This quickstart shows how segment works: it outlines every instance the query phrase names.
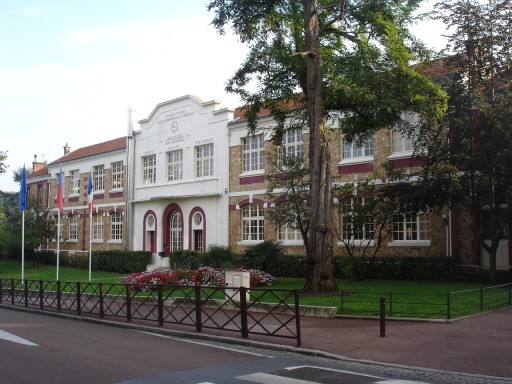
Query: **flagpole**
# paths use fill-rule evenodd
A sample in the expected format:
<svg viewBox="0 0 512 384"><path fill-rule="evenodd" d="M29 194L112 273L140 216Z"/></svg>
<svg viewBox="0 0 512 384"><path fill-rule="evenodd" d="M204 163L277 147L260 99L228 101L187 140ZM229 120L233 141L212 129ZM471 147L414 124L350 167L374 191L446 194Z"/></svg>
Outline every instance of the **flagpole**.
<svg viewBox="0 0 512 384"><path fill-rule="evenodd" d="M22 248L21 253L22 251L22 265L21 278L24 282L24 258L25 254L24 250L25 224L25 218L26 202L27 204L26 197L26 174L25 163L22 170L19 197L19 207L22 212Z"/></svg>
<svg viewBox="0 0 512 384"><path fill-rule="evenodd" d="M57 256L56 275L56 279L58 282L59 278L59 267L60 249L60 208L58 211L58 216L57 235Z"/></svg>
<svg viewBox="0 0 512 384"><path fill-rule="evenodd" d="M92 179L93 175L92 170L90 172L88 184L87 189L88 202L90 230L89 231L89 281L91 281L92 267L92 240L93 224L92 220L93 202L93 197L94 191Z"/></svg>
<svg viewBox="0 0 512 384"><path fill-rule="evenodd" d="M23 209L22 214L22 265L21 278L23 282L24 280L24 245L25 227L25 212Z"/></svg>
<svg viewBox="0 0 512 384"><path fill-rule="evenodd" d="M91 281L91 277L92 257L92 213L92 209L90 209L89 212L89 221L90 225L89 238L89 282Z"/></svg>

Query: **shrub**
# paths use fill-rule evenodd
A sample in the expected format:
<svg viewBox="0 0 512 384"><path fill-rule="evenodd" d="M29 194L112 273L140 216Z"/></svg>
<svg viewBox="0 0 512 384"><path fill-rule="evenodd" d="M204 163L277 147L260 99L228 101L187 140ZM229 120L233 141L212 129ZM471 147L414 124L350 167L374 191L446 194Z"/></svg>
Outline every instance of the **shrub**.
<svg viewBox="0 0 512 384"><path fill-rule="evenodd" d="M197 269L200 264L201 253L197 251L193 250L177 250L179 251L174 251L169 254L169 265L171 269L185 269L183 270Z"/></svg>
<svg viewBox="0 0 512 384"><path fill-rule="evenodd" d="M237 263L236 257L231 248L232 247L216 244L212 244L208 246L207 250L201 257L202 264L216 268L225 268L236 267Z"/></svg>
<svg viewBox="0 0 512 384"><path fill-rule="evenodd" d="M245 268L252 269L257 269L267 271L272 270L279 261L279 260L284 254L281 247L281 243L277 241L263 241L263 242L250 246L245 250L243 258L243 264Z"/></svg>

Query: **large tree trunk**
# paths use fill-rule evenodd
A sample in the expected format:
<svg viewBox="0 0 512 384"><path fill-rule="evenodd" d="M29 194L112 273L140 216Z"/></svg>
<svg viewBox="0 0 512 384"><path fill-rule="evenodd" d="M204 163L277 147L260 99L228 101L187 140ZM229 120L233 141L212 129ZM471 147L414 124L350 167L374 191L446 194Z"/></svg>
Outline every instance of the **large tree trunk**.
<svg viewBox="0 0 512 384"><path fill-rule="evenodd" d="M310 194L311 198L310 221L308 236L309 241L306 249L307 259L307 269L306 284L303 291L309 293L331 292L337 290L337 286L334 276L333 238L331 230L331 181L330 158L328 143L328 131L324 124L322 81L322 60L319 49L320 41L320 34L315 0L304 0L305 54L307 73L306 95L308 106L310 134L309 152L310 172Z"/></svg>

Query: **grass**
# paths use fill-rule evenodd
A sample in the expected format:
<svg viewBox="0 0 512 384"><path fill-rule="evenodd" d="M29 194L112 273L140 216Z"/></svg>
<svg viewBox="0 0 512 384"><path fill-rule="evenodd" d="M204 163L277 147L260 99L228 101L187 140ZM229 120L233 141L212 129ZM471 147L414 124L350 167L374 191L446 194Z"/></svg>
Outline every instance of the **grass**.
<svg viewBox="0 0 512 384"><path fill-rule="evenodd" d="M430 281L396 280L367 280L361 281L337 280L339 291L333 294L316 296L300 295L300 305L336 307L339 314L379 316L380 297L386 298L386 308L387 316L394 317L439 318L456 317L510 305L511 296L510 285L496 288L487 288L488 284L476 282ZM25 263L25 279L51 281L56 280L56 267L47 265L33 267L31 263ZM59 280L73 282L79 281L88 282L88 270L68 267L59 267ZM0 260L0 278L21 279L21 263L16 261ZM278 278L269 289L301 290L304 285L304 279L298 278ZM123 282L124 274L99 271L92 271L92 282L101 282L115 284ZM261 301L270 301L274 299L273 295L265 294ZM223 299L223 292L217 291L212 298ZM449 299L450 306L446 305ZM449 297L447 292L452 292Z"/></svg>
<svg viewBox="0 0 512 384"><path fill-rule="evenodd" d="M37 267L32 266L31 262L25 262L24 278L28 280L38 280L51 281L56 280L56 266L42 264ZM88 269L83 269L59 266L59 280L64 281L88 281L89 275ZM0 278L13 279L21 279L21 262L8 260L0 260ZM92 271L91 276L91 282L98 282L121 283L122 278L127 275L122 274L102 271Z"/></svg>

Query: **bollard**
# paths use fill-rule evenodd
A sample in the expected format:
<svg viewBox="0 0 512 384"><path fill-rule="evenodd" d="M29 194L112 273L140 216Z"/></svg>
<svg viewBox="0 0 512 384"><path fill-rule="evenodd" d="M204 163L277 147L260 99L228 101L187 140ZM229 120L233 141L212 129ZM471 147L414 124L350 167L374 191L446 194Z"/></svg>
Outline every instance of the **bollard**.
<svg viewBox="0 0 512 384"><path fill-rule="evenodd" d="M385 337L385 299L386 298L382 297L380 299L380 337Z"/></svg>

